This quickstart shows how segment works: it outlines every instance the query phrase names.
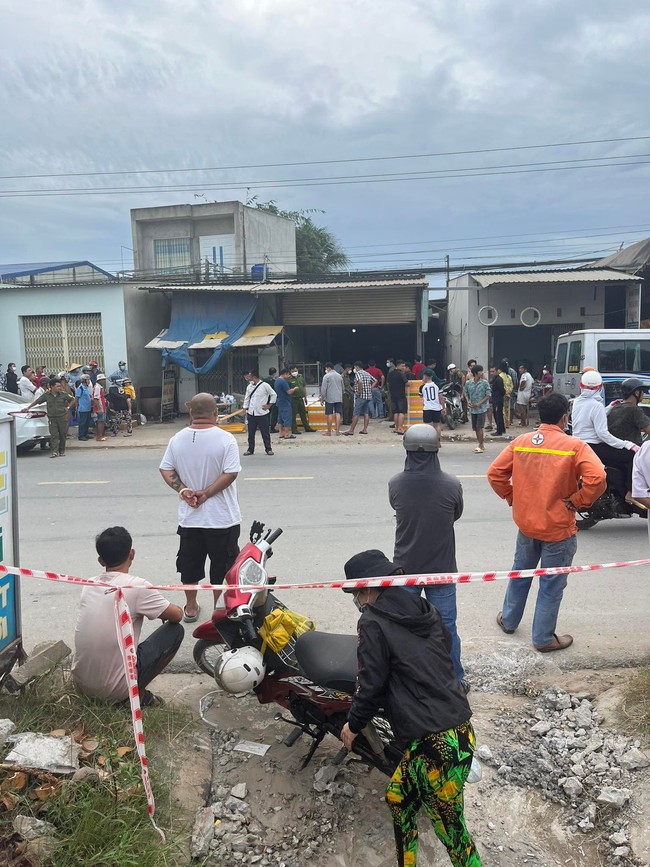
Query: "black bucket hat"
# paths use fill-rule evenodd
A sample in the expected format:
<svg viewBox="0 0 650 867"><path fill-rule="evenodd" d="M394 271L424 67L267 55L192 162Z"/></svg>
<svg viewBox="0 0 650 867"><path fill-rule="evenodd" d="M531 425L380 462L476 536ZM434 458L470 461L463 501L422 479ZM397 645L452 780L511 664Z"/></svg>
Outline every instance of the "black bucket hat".
<svg viewBox="0 0 650 867"><path fill-rule="evenodd" d="M345 563L344 568L346 580L362 579L367 578L388 576L397 571L400 567L388 559L383 552L377 549L369 549L355 555ZM356 588L343 588L343 591L349 593L355 592Z"/></svg>

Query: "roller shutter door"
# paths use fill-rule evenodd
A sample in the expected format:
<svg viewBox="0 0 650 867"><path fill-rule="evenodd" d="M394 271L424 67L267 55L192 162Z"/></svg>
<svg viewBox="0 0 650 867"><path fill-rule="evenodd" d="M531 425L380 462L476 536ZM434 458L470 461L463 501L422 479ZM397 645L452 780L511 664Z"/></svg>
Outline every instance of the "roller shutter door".
<svg viewBox="0 0 650 867"><path fill-rule="evenodd" d="M370 288L361 290L323 291L307 293L285 294L281 295L281 320L284 326L383 324L402 324L415 322L418 314L417 289L410 287L396 287L392 289L378 289Z"/></svg>
<svg viewBox="0 0 650 867"><path fill-rule="evenodd" d="M29 316L22 316L26 363L34 368L39 365L44 365L49 373L54 373L67 368L73 363L87 364L89 360L97 360L100 369L104 371L104 361L101 313L80 314Z"/></svg>

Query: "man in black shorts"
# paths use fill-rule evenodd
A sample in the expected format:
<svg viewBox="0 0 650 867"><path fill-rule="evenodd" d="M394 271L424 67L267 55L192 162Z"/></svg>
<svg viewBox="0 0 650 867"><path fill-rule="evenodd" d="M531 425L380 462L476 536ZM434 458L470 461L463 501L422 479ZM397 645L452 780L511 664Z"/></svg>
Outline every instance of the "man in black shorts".
<svg viewBox="0 0 650 867"><path fill-rule="evenodd" d="M407 412L406 383L408 381L406 373L406 364L404 360L398 360L396 367L389 371L387 378L387 382L391 400L391 404L394 415L395 433L400 435L404 435L404 417Z"/></svg>
<svg viewBox="0 0 650 867"><path fill-rule="evenodd" d="M238 542L241 518L235 481L241 469L238 446L234 437L217 426L217 403L209 393L197 394L188 404L192 424L178 432L170 441L160 466L160 471L166 483L178 493L180 499L178 511L178 534L181 538L175 566L184 585L195 585L204 578L206 556L210 558L210 581L212 585L220 585L239 552ZM200 609L197 599L197 590L187 589L183 622L190 623L198 621ZM214 589L214 605L218 601L221 591Z"/></svg>

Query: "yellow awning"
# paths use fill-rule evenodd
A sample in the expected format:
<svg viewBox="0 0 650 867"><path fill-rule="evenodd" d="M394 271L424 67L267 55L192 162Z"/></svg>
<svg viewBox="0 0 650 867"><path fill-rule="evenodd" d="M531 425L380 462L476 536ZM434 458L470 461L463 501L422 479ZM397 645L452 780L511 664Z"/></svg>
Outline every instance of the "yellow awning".
<svg viewBox="0 0 650 867"><path fill-rule="evenodd" d="M229 333L222 331L211 334L206 334L202 340L189 346L188 349L214 349L218 347L224 339L225 340L228 336Z"/></svg>
<svg viewBox="0 0 650 867"><path fill-rule="evenodd" d="M275 326L271 325L265 326L250 326L239 339L233 342L232 346L238 348L242 347L263 346L271 344L277 335L282 332L284 326Z"/></svg>

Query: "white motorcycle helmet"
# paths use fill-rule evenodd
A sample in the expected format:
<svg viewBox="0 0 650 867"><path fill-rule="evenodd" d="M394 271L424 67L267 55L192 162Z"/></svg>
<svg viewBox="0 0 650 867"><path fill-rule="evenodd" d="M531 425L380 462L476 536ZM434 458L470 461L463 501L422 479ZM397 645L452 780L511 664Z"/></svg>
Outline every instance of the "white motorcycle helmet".
<svg viewBox="0 0 650 867"><path fill-rule="evenodd" d="M224 691L234 694L244 694L250 691L260 684L265 675L266 668L260 651L250 646L231 650L224 653L215 667L214 676L217 683Z"/></svg>
<svg viewBox="0 0 650 867"><path fill-rule="evenodd" d="M599 372L592 369L583 372L581 377L580 386L581 389L592 390L596 391L602 387L603 381Z"/></svg>

